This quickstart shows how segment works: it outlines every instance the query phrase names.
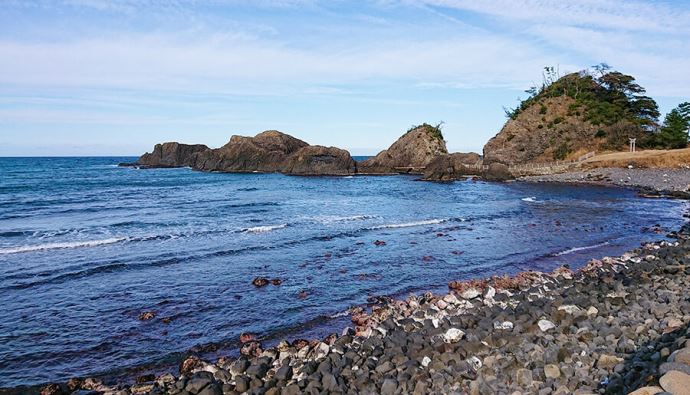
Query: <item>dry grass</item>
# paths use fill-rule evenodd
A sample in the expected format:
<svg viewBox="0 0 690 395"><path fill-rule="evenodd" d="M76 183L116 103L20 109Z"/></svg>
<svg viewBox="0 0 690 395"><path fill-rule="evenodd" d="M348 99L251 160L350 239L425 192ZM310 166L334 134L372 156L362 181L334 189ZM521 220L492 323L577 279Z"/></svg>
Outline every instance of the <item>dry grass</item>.
<svg viewBox="0 0 690 395"><path fill-rule="evenodd" d="M690 168L690 148L685 149L669 150L652 150L638 151L634 153L628 152L620 152L598 155L583 162L582 166L586 168L619 167L625 168L631 165L637 168Z"/></svg>

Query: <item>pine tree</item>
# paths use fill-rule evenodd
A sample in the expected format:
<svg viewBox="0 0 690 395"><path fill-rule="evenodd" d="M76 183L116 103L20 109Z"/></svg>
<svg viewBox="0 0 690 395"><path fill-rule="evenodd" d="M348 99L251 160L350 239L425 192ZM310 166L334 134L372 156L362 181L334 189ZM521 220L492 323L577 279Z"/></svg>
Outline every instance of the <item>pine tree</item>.
<svg viewBox="0 0 690 395"><path fill-rule="evenodd" d="M663 125L657 137L659 144L666 148L671 149L686 148L688 144L688 129L690 126L690 103L685 102L681 104L666 115Z"/></svg>

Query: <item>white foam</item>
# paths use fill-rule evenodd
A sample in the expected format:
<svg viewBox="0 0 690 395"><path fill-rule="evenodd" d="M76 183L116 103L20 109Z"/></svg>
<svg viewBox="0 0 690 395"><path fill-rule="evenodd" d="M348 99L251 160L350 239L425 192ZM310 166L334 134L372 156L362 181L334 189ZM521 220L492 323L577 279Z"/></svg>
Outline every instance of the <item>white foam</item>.
<svg viewBox="0 0 690 395"><path fill-rule="evenodd" d="M129 239L125 237L115 237L117 238L112 238L100 240L82 241L74 242L52 243L5 248L0 249L0 255L22 253L47 250L80 248L89 247L118 243Z"/></svg>
<svg viewBox="0 0 690 395"><path fill-rule="evenodd" d="M289 224L280 224L278 225L274 225L260 226L249 228L243 229L242 232L249 233L263 233L270 232L274 230L286 228Z"/></svg>
<svg viewBox="0 0 690 395"><path fill-rule="evenodd" d="M313 219L322 223L345 222L366 220L380 218L379 216L367 215L355 215L353 216L346 216L342 217L338 216L326 216L314 217Z"/></svg>
<svg viewBox="0 0 690 395"><path fill-rule="evenodd" d="M335 319L336 318L348 316L350 314L348 310L346 310L341 312L340 312L330 316L331 319Z"/></svg>
<svg viewBox="0 0 690 395"><path fill-rule="evenodd" d="M580 251L592 249L602 247L611 244L608 242L604 242L599 244L588 246L580 247L576 247L557 253L553 255L555 256L561 256L566 255Z"/></svg>
<svg viewBox="0 0 690 395"><path fill-rule="evenodd" d="M524 198L520 199L525 202L539 202L536 197L526 197Z"/></svg>
<svg viewBox="0 0 690 395"><path fill-rule="evenodd" d="M439 224L447 221L447 219L433 219L429 220L420 221L405 223L391 224L381 225L370 228L370 230L385 229L405 228L410 227L423 226L428 225Z"/></svg>

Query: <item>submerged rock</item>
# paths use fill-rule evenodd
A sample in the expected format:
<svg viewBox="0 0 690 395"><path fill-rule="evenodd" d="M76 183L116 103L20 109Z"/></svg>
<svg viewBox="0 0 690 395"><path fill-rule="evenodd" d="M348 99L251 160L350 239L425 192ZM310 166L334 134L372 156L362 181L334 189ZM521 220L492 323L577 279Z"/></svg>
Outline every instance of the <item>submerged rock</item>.
<svg viewBox="0 0 690 395"><path fill-rule="evenodd" d="M156 317L156 313L152 311L146 311L148 312L143 312L139 315L138 319L141 321L148 321L153 319Z"/></svg>
<svg viewBox="0 0 690 395"><path fill-rule="evenodd" d="M253 285L258 288L264 287L268 285L270 283L268 279L263 277L257 277L252 281L252 285Z"/></svg>

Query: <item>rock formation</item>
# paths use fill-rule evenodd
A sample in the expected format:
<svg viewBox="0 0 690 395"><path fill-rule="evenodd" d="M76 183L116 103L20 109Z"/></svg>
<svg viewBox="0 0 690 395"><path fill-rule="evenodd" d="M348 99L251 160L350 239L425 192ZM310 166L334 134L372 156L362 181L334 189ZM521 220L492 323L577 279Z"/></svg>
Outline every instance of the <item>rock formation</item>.
<svg viewBox="0 0 690 395"><path fill-rule="evenodd" d="M483 178L488 181L504 181L511 180L515 178L510 171L508 166L504 164L500 163L490 163L487 169L483 170L482 175Z"/></svg>
<svg viewBox="0 0 690 395"><path fill-rule="evenodd" d="M634 78L614 72L595 78L586 73L575 73L567 75L548 85L544 85L538 93L521 103L518 108L510 112L510 118L500 132L484 146L484 163L488 164L496 162L511 165L533 162L550 162L575 158L590 151L615 150L627 147L629 137L640 137L646 134L644 129L653 127L656 104L648 97L630 93L644 93L644 89L631 82Z"/></svg>
<svg viewBox="0 0 690 395"><path fill-rule="evenodd" d="M600 143L595 136L599 128L584 120L582 115L568 114L568 110L576 101L568 97L563 96L546 99L542 102L529 106L514 119L510 119L496 136L489 140L484 149L484 159L487 164L495 162L511 165L532 162L549 162L566 159L572 153L580 154L597 149Z"/></svg>
<svg viewBox="0 0 690 395"><path fill-rule="evenodd" d="M307 146L308 143L277 131L265 131L253 137L232 136L229 143L220 148L203 152L198 155L195 169L205 171L232 172L281 172L288 156Z"/></svg>
<svg viewBox="0 0 690 395"><path fill-rule="evenodd" d="M217 149L210 149L204 145L187 145L176 143L157 144L153 152L144 154L134 165L148 168L167 167L191 167L196 170L223 172L277 172L296 175L351 175L356 173L356 163L347 151L332 147L312 146L301 140L277 131L265 131L253 137L233 136L227 144Z"/></svg>
<svg viewBox="0 0 690 395"><path fill-rule="evenodd" d="M183 167L194 167L196 163L197 154L211 150L205 145L192 145L182 144L175 142L167 142L165 143L156 145L151 153L147 153L140 157L136 164L143 167L156 168Z"/></svg>
<svg viewBox="0 0 690 395"><path fill-rule="evenodd" d="M428 164L424 172L424 179L431 181L448 181L460 179L469 174L478 175L481 169L476 166L481 166L482 160L479 154L473 153L453 153L451 154L439 155Z"/></svg>
<svg viewBox="0 0 690 395"><path fill-rule="evenodd" d="M316 175L354 175L357 171L357 165L350 155L348 151L333 147L313 146L306 146L287 158L282 170L285 174L309 176Z"/></svg>
<svg viewBox="0 0 690 395"><path fill-rule="evenodd" d="M424 124L411 129L386 150L383 151L374 157L358 163L358 170L361 173L372 174L388 174L402 172L419 172L431 162L435 157L448 153L445 142L439 128L426 124Z"/></svg>

